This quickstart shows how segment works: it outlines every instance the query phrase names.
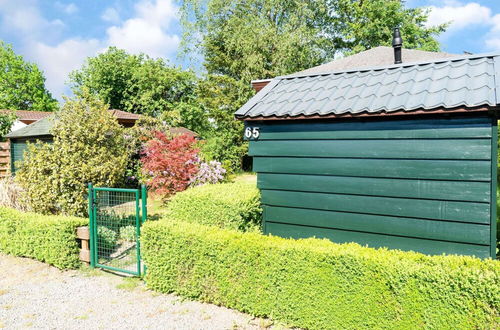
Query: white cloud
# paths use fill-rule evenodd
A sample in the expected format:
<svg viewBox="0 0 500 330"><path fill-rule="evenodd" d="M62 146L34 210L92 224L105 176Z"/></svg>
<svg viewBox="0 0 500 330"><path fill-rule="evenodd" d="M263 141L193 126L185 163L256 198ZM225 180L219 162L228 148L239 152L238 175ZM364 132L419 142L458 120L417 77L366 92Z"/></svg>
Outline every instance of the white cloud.
<svg viewBox="0 0 500 330"><path fill-rule="evenodd" d="M87 57L93 56L111 46L122 48L132 53L143 52L151 56L167 58L173 55L177 49L180 41L179 36L169 31L171 23L178 19L178 8L173 4L173 0L141 0L135 4L133 16L121 23L119 12L111 7L106 9L101 15L101 19L114 25L107 28L102 38L83 38L73 37L61 40L59 33L65 25L61 20L46 20L38 9L38 0L0 0L0 20L1 28L16 34L21 42L24 53L29 60L36 62L45 73L47 86L54 96L60 99L61 95L69 90L65 84L71 71L79 68ZM78 7L72 3L65 5L56 2L59 9L67 14L72 14L78 11Z"/></svg>
<svg viewBox="0 0 500 330"><path fill-rule="evenodd" d="M50 46L40 42L36 42L31 45L32 52L32 56L37 59L37 62L46 74L47 82L47 87L55 96L60 97L66 90L65 82L67 82L69 73L74 70L79 68L84 61L88 56L92 56L102 50L102 43L96 39L68 39L54 46Z"/></svg>
<svg viewBox="0 0 500 330"><path fill-rule="evenodd" d="M64 26L64 24L61 20L57 19L50 21L44 18L38 9L34 1L26 0L20 0L15 2L11 1L0 1L0 11L2 28L15 33L24 37L31 36L31 37L40 35L44 31L50 31L54 29L58 29Z"/></svg>
<svg viewBox="0 0 500 330"><path fill-rule="evenodd" d="M450 30L454 30L462 29L471 25L480 25L489 24L491 17L491 9L474 2L463 4L453 0L443 7L430 6L429 18L427 22L427 26L433 26L445 23L451 22L449 28Z"/></svg>
<svg viewBox="0 0 500 330"><path fill-rule="evenodd" d="M120 16L118 12L115 8L109 7L102 13L101 18L103 20L107 22L112 22L110 23L118 24L120 21Z"/></svg>
<svg viewBox="0 0 500 330"><path fill-rule="evenodd" d="M109 39L109 45L124 49L132 53L138 53L143 52L154 57L164 57L174 52L178 47L180 39L177 35L170 35L164 32L161 27L143 19L128 19L122 26L118 27L114 26L108 29L107 32Z"/></svg>
<svg viewBox="0 0 500 330"><path fill-rule="evenodd" d="M168 28L172 21L177 19L178 13L178 8L173 4L171 0L158 0L154 2L150 1L141 1L135 7L136 17L126 20L122 25L109 27L107 31L109 45L122 48L132 53L136 53L143 52L154 57L165 57L173 53L177 50L180 40L179 36L168 33Z"/></svg>
<svg viewBox="0 0 500 330"><path fill-rule="evenodd" d="M76 13L79 9L75 3L72 3L66 4L59 1L56 1L54 4L57 9L69 15Z"/></svg>
<svg viewBox="0 0 500 330"><path fill-rule="evenodd" d="M142 19L147 20L153 24L159 26L163 27L167 27L178 16L179 8L173 4L172 0L157 0L154 3L150 1L146 0L147 1L142 1L135 5L135 9L138 17Z"/></svg>
<svg viewBox="0 0 500 330"><path fill-rule="evenodd" d="M485 40L485 43L488 49L497 51L500 50L500 37L492 37Z"/></svg>
<svg viewBox="0 0 500 330"><path fill-rule="evenodd" d="M445 0L443 7L429 6L430 11L427 26L433 26L444 23L450 23L448 30L445 34L445 36L473 27L482 27L488 29L488 32L483 36L485 48L489 50L500 51L500 14L493 15L491 9L476 2L470 2L466 3L456 0Z"/></svg>

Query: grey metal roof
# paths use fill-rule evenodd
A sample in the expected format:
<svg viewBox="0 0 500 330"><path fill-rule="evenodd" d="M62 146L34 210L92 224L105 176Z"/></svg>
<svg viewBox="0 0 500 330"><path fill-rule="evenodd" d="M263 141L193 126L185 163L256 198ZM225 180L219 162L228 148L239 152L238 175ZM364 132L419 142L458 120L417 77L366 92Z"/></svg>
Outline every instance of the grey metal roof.
<svg viewBox="0 0 500 330"><path fill-rule="evenodd" d="M18 138L38 136L44 136L51 135L50 130L53 125L53 115L50 115L31 124L17 130L9 133L4 137L11 138Z"/></svg>
<svg viewBox="0 0 500 330"><path fill-rule="evenodd" d="M321 73L309 73L275 78L235 113L236 117L267 117L272 116L281 117L298 116L356 114L363 113L374 114L382 112L425 110L440 108L448 109L458 107L494 106L499 104L500 87L496 86L495 77L500 85L500 69L499 54L487 54L483 55L472 55L395 65Z"/></svg>

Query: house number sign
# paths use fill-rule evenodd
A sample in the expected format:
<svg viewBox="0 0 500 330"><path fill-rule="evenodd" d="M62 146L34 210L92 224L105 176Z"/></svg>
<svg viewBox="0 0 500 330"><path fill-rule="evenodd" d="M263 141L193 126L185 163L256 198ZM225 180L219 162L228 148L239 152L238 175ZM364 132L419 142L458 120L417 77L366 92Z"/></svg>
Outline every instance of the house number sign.
<svg viewBox="0 0 500 330"><path fill-rule="evenodd" d="M244 134L245 138L250 139L258 139L258 138L260 134L260 128L258 127L246 127L245 132Z"/></svg>

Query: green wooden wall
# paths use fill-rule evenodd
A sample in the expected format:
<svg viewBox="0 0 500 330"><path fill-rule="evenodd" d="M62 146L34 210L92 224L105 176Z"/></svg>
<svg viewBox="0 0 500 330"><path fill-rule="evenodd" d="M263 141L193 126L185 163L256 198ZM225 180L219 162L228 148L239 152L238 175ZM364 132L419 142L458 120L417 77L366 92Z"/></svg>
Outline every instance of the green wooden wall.
<svg viewBox="0 0 500 330"><path fill-rule="evenodd" d="M355 242L373 247L387 247L433 254L460 254L490 257L495 256L496 224L496 178L497 132L496 121L488 117L459 117L373 121L278 121L246 122L246 127L259 128L260 136L250 141L249 153L253 157L253 168L257 173L264 211L264 232L294 238L316 236L338 242Z"/></svg>
<svg viewBox="0 0 500 330"><path fill-rule="evenodd" d="M52 143L53 138L50 136L39 136L41 137L25 138L16 138L10 139L10 155L11 169L11 173L14 174L18 168L18 163L16 164L17 161L22 161L24 155L24 151L28 149L27 148L28 142L34 143L38 140L39 141L48 143Z"/></svg>

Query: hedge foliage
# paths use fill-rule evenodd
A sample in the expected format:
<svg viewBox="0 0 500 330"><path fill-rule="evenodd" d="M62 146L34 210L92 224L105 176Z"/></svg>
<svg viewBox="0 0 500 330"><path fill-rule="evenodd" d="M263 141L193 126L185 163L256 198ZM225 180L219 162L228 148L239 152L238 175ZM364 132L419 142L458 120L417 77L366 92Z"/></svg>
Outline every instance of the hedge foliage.
<svg viewBox="0 0 500 330"><path fill-rule="evenodd" d="M260 205L260 196L258 190L253 182L245 182L216 184L209 184L192 188L176 194L168 204L167 213L171 219L220 227L220 228L235 229L243 231L254 231L260 229L262 211Z"/></svg>
<svg viewBox="0 0 500 330"><path fill-rule="evenodd" d="M80 265L79 256L79 248L76 239L76 227L89 224L87 219L82 218L59 216L47 216L34 213L26 213L4 207L0 207L0 251L4 253L20 256L33 258L51 264L61 269L76 268Z"/></svg>
<svg viewBox="0 0 500 330"><path fill-rule="evenodd" d="M312 239L294 240L262 235L257 233L244 233L196 224L167 220L144 224L141 240L145 262L148 268L146 283L151 289L167 293L173 292L186 297L225 306L258 316L269 317L293 326L312 329L345 329L376 328L401 329L424 328L453 329L494 328L499 320L500 294L500 262L459 256L426 256L419 253L371 249L353 243L339 245L326 240Z"/></svg>

